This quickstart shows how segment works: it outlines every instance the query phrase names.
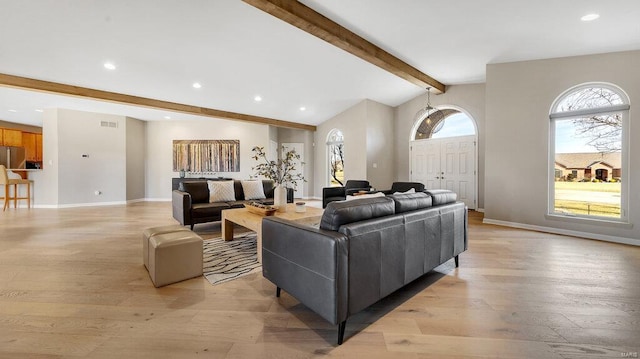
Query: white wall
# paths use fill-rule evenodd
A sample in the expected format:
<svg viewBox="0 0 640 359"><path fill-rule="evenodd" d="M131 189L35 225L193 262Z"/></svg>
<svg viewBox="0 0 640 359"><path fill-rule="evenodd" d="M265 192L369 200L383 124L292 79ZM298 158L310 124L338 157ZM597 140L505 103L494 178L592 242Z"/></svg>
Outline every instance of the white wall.
<svg viewBox="0 0 640 359"><path fill-rule="evenodd" d="M395 174L394 155L394 108L367 99L367 115L365 120L367 124L366 131L367 179L374 188L379 189L390 189L393 182Z"/></svg>
<svg viewBox="0 0 640 359"><path fill-rule="evenodd" d="M317 126L314 138L315 146L314 184L316 197L321 197L323 187L327 186L327 182L329 174L326 142L328 134L334 129L338 129L342 131L344 138L344 162L345 180L369 180L372 186L381 189L385 189L391 185L393 168L394 137L393 132L393 108L370 100L364 100L356 105ZM375 161L377 168L372 168Z"/></svg>
<svg viewBox="0 0 640 359"><path fill-rule="evenodd" d="M29 177L34 180L34 204L43 207L55 207L69 205L90 205L116 203L123 203L126 199L126 184L125 117L62 109L46 109L43 118L43 170L38 172L30 172ZM115 122L119 125L115 128L101 127L101 121ZM96 195L94 191L100 191L101 195ZM89 157L82 157L83 153Z"/></svg>
<svg viewBox="0 0 640 359"><path fill-rule="evenodd" d="M34 205L39 206L57 206L58 202L58 129L57 123L58 109L45 109L43 115L43 125L42 129L43 135L43 166L41 171L30 172L28 177L34 181L33 195Z"/></svg>
<svg viewBox="0 0 640 359"><path fill-rule="evenodd" d="M280 148L283 143L304 143L304 163L302 170L303 175L307 181L302 184L302 189L303 197L313 197L314 179L314 159L315 155L314 150L314 132L303 130L280 128L278 131L278 139L277 141Z"/></svg>
<svg viewBox="0 0 640 359"><path fill-rule="evenodd" d="M145 199L145 185L146 181L145 174L146 143L145 138L146 126L146 122L127 117L126 120L126 201Z"/></svg>
<svg viewBox="0 0 640 359"><path fill-rule="evenodd" d="M121 202L126 200L126 118L121 116L109 115L62 109L59 109L57 118L58 134L58 205L72 204L110 202ZM116 122L118 127L101 127L101 121ZM101 195L96 195L95 191L100 191Z"/></svg>
<svg viewBox="0 0 640 359"><path fill-rule="evenodd" d="M146 141L147 164L146 169L146 198L156 200L171 200L171 179L178 176L178 172L173 172L173 140L240 140L240 172L220 172L215 175L240 179L247 179L255 173L251 169L256 163L251 157L253 153L251 149L255 146L263 146L268 149L270 133L269 126L265 125L218 119L209 119L200 121L155 121L147 122Z"/></svg>
<svg viewBox="0 0 640 359"><path fill-rule="evenodd" d="M485 220L519 224L590 234L598 238L626 238L638 243L640 236L640 180L640 151L636 148L640 141L640 119L636 115L640 112L637 104L640 99L640 51L626 52L543 60L487 65L486 99L485 212ZM590 224L583 221L554 220L546 217L548 197L549 110L555 99L564 91L578 84L595 81L612 83L623 89L629 96L631 102L629 179L629 218L633 226Z"/></svg>
<svg viewBox="0 0 640 359"><path fill-rule="evenodd" d="M447 86L446 92L440 95L431 95L431 105L435 107L444 106L449 106L466 111L475 121L478 138L478 208L483 208L485 195L484 190L484 182L485 170L484 166L485 156L486 131L485 126L485 84L469 84L462 85ZM425 91L425 94L417 97L395 108L395 181L410 181L410 156L409 143L412 128L416 120L415 116L418 111L427 105L427 95Z"/></svg>
<svg viewBox="0 0 640 359"><path fill-rule="evenodd" d="M329 176L327 150L326 143L328 134L334 129L338 129L342 131L345 140L344 145L345 179L349 179L358 180L367 178L366 167L367 169L366 155L363 149L366 149L366 101L362 101L356 105L317 126L314 138L315 146L315 156L314 173L315 177L314 186L315 197L322 197L322 187L327 186L328 176Z"/></svg>

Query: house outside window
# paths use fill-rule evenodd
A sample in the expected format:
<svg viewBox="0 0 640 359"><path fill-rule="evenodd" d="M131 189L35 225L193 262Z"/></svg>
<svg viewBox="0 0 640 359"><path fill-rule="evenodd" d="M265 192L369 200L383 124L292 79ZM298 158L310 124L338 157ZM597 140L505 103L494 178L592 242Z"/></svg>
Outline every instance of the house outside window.
<svg viewBox="0 0 640 359"><path fill-rule="evenodd" d="M550 147L549 214L554 215L618 221L626 221L627 215L628 181L627 163L628 153L627 133L629 124L629 100L625 93L614 85L599 83L580 85L568 90L555 101L550 116L551 124Z"/></svg>

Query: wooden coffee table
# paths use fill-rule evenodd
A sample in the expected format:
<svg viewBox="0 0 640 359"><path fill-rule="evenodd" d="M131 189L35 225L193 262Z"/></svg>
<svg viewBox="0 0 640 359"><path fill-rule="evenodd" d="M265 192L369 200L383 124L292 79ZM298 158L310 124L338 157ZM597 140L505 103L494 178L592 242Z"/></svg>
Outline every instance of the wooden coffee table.
<svg viewBox="0 0 640 359"><path fill-rule="evenodd" d="M265 216L249 212L246 208L239 208L235 209L228 209L222 211L221 227L222 237L225 241L233 240L234 225L239 225L254 231L257 233L257 252L258 262L262 262L262 220ZM322 209L306 206L306 211L301 213L295 212L295 204L287 204L287 212L275 212L274 216L280 218L291 220L300 221L305 223L312 224L319 221L323 213Z"/></svg>

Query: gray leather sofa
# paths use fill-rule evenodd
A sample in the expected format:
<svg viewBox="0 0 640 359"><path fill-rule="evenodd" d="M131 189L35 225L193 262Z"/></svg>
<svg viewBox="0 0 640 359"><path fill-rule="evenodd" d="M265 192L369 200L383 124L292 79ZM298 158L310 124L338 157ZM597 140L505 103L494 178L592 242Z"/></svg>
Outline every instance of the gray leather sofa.
<svg viewBox="0 0 640 359"><path fill-rule="evenodd" d="M192 231L195 224L217 221L221 221L221 212L226 209L237 208L243 208L245 203L257 201L269 205L273 204L274 191L275 187L274 181L270 180L262 180L263 189L266 199L246 201L240 180L234 180L234 191L236 201L226 202L209 202L209 189L206 181L195 181L191 182L187 181L180 183L179 190L172 190L172 207L173 217L182 225L189 225ZM287 203L293 203L293 189L287 188Z"/></svg>
<svg viewBox="0 0 640 359"><path fill-rule="evenodd" d="M276 296L283 289L332 324L338 324L338 344L342 344L347 317L364 309L443 263L453 258L458 267L458 255L467 249L467 210L463 202L456 202L456 193L444 190L423 193L402 194L329 203L322 217L319 229L279 218L267 217L262 222L263 248L263 275L277 286Z"/></svg>

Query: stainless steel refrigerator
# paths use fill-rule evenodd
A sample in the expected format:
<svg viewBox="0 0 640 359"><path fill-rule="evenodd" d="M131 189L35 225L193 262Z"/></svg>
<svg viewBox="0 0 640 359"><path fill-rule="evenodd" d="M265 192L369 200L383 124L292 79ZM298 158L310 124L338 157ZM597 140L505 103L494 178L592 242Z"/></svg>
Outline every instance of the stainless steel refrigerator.
<svg viewBox="0 0 640 359"><path fill-rule="evenodd" d="M4 165L8 169L25 169L26 162L25 155L25 149L22 147L0 146L0 165Z"/></svg>

